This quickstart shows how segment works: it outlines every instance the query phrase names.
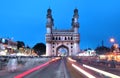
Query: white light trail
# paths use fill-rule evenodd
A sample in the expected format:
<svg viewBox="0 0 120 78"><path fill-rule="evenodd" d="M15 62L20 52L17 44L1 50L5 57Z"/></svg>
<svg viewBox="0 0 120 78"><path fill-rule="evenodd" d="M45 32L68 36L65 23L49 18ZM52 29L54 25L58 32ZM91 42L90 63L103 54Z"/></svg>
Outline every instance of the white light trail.
<svg viewBox="0 0 120 78"><path fill-rule="evenodd" d="M83 66L87 68L97 72L110 77L113 78L120 78L120 76L107 72L93 67L83 64Z"/></svg>
<svg viewBox="0 0 120 78"><path fill-rule="evenodd" d="M72 64L73 67L83 74L89 78L96 78L96 77L85 71L79 67L74 64Z"/></svg>
<svg viewBox="0 0 120 78"><path fill-rule="evenodd" d="M71 62L76 62L76 60L74 60L69 57L68 56L68 60L73 61Z"/></svg>

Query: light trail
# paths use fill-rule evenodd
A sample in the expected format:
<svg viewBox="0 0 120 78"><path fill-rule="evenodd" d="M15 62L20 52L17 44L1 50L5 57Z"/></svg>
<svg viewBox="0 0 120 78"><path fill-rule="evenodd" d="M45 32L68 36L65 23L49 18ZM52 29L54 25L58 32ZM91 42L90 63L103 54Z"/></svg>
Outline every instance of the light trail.
<svg viewBox="0 0 120 78"><path fill-rule="evenodd" d="M74 62L76 62L76 60L74 60L69 57L68 56L68 60Z"/></svg>
<svg viewBox="0 0 120 78"><path fill-rule="evenodd" d="M96 77L87 72L74 64L72 64L73 67L83 74L89 78L96 78Z"/></svg>
<svg viewBox="0 0 120 78"><path fill-rule="evenodd" d="M52 59L52 60L45 63L41 65L31 69L24 72L14 77L15 78L22 78L27 75L37 70L39 70L39 69L48 65L52 62L54 62L60 59L61 58L54 58L56 59Z"/></svg>
<svg viewBox="0 0 120 78"><path fill-rule="evenodd" d="M22 78L27 75L39 69L48 65L50 63L48 62L45 63L41 65L31 69L20 74L14 77L15 78Z"/></svg>
<svg viewBox="0 0 120 78"><path fill-rule="evenodd" d="M103 74L103 75L108 76L112 78L120 78L120 76L107 72L93 67L83 64L83 66L87 68L97 72Z"/></svg>

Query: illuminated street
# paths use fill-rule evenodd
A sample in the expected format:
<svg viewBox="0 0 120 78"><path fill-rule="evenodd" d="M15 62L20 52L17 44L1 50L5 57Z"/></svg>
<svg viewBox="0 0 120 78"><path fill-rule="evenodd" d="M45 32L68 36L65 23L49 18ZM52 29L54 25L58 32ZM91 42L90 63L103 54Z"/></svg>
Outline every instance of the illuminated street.
<svg viewBox="0 0 120 78"><path fill-rule="evenodd" d="M37 78L43 78L41 77L48 78L71 78L69 74L67 69L66 68L65 63L64 65L64 60L61 60L54 62L49 65L48 66L41 69L32 73L31 74L24 77L25 78L34 78L32 77Z"/></svg>
<svg viewBox="0 0 120 78"><path fill-rule="evenodd" d="M63 58L57 57L53 57L55 58L31 58L33 59L29 58L23 58L27 60L26 63L22 64L20 64L17 66L17 70L13 72L7 71L7 68L1 69L0 72L0 78L24 78L22 77L27 78L44 78L42 77L47 78L84 78L88 77L97 78L111 78L111 77L115 78L119 78L120 76L120 69L119 67L115 68L106 67L105 65L100 65L102 64L96 65L95 66L94 61L92 64L81 60L80 62L80 60L75 58L76 59L61 57ZM96 68L96 70L92 69L91 68L91 67ZM29 64L29 59L31 59L30 63ZM106 74L107 72L109 74ZM106 73L104 73L105 71ZM97 71L98 70L100 71Z"/></svg>

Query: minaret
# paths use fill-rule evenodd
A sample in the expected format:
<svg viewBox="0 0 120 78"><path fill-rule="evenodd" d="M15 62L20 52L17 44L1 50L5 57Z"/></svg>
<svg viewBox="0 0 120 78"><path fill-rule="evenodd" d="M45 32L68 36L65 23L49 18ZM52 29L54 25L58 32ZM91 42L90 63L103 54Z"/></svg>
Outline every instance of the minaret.
<svg viewBox="0 0 120 78"><path fill-rule="evenodd" d="M49 8L47 11L47 21L46 26L48 35L49 34L53 33L52 32L53 20L51 12L52 14L52 10Z"/></svg>
<svg viewBox="0 0 120 78"><path fill-rule="evenodd" d="M78 20L79 16L78 13L78 9L74 9L74 14L72 20L72 27L74 31L73 37L74 41L74 51L73 55L74 55L79 52L80 52L80 48L79 45L80 39L79 28L79 24Z"/></svg>
<svg viewBox="0 0 120 78"><path fill-rule="evenodd" d="M47 20L46 27L47 31L46 38L46 56L51 56L52 54L51 55L52 51L52 44L51 46L52 34L53 22L52 13L51 15L52 11L50 8L47 10Z"/></svg>
<svg viewBox="0 0 120 78"><path fill-rule="evenodd" d="M74 27L72 27L74 31L74 33L78 33L79 25L78 19L79 17L78 13L78 9L76 9L75 8L74 13L72 20L72 26Z"/></svg>

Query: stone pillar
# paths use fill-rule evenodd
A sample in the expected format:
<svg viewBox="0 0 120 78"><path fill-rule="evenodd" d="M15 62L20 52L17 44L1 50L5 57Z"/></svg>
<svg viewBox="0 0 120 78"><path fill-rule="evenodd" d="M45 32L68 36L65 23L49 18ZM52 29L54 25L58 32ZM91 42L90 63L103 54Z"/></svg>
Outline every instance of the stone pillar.
<svg viewBox="0 0 120 78"><path fill-rule="evenodd" d="M80 43L75 42L74 44L74 48L73 55L77 55L75 54L78 53L80 51L79 44Z"/></svg>
<svg viewBox="0 0 120 78"><path fill-rule="evenodd" d="M46 56L51 56L52 54L51 55L52 51L51 52L52 48L51 43L47 42L46 45Z"/></svg>

